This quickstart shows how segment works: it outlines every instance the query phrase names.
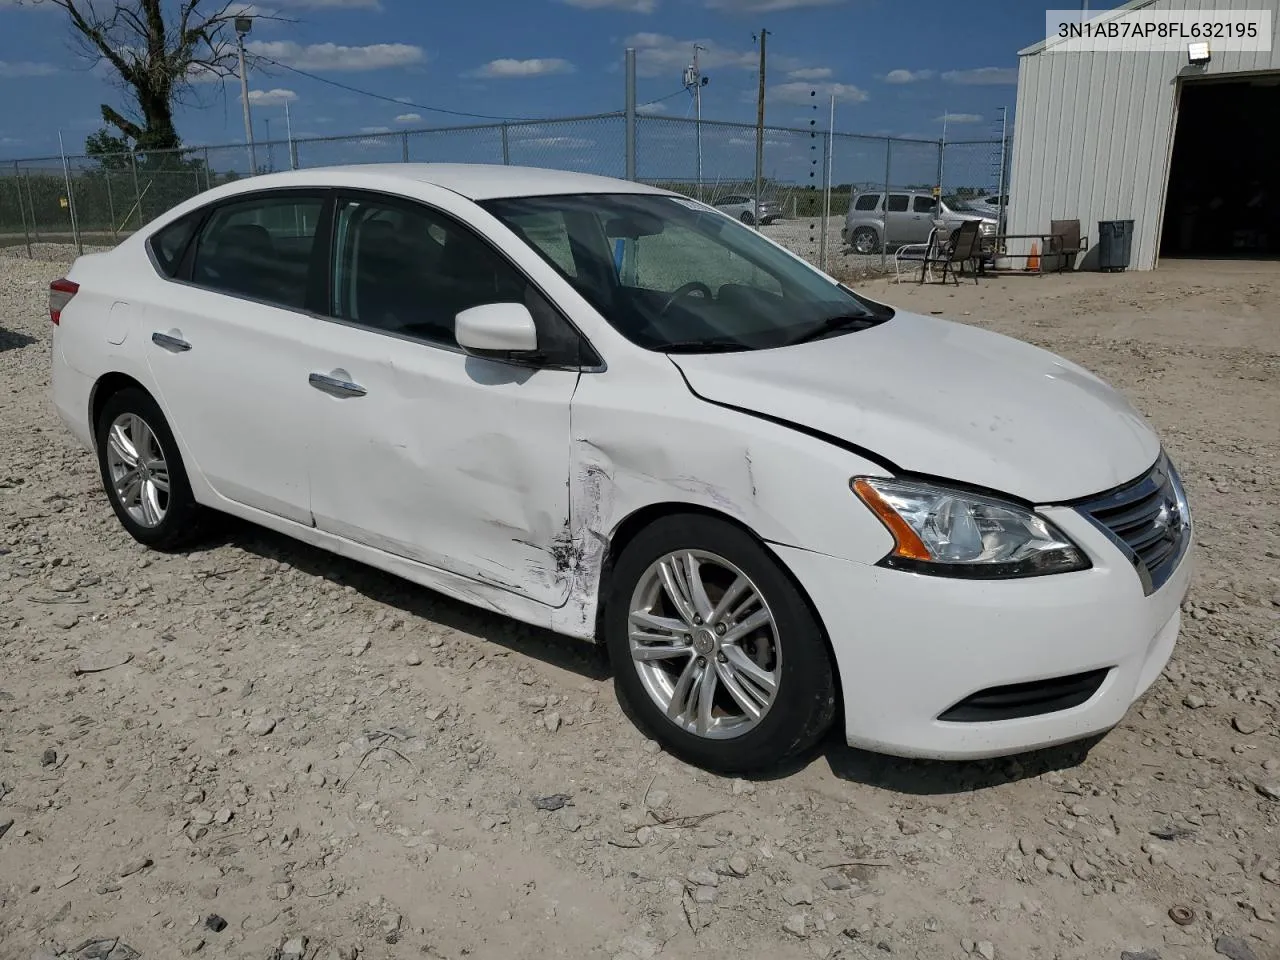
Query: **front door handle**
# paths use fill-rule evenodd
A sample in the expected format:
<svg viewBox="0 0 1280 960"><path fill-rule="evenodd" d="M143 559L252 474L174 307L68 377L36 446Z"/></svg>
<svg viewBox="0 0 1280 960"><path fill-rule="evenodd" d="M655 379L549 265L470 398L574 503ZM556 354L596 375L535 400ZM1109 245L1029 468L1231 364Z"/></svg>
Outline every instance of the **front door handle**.
<svg viewBox="0 0 1280 960"><path fill-rule="evenodd" d="M358 397L367 395L367 391L364 387L348 379L345 371L334 371L334 374L310 373L309 378L310 385L319 390L339 398Z"/></svg>
<svg viewBox="0 0 1280 960"><path fill-rule="evenodd" d="M158 332L153 332L151 340L157 345L172 352L184 352L191 350L191 344L180 337L169 334Z"/></svg>

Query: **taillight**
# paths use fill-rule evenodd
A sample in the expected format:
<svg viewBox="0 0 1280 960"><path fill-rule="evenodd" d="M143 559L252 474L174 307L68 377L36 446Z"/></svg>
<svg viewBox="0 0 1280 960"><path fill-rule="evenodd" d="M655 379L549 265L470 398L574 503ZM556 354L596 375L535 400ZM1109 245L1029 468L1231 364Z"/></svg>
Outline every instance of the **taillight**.
<svg viewBox="0 0 1280 960"><path fill-rule="evenodd" d="M79 284L61 277L50 284L49 301L49 312L51 322L56 325L60 323L61 313L79 290Z"/></svg>

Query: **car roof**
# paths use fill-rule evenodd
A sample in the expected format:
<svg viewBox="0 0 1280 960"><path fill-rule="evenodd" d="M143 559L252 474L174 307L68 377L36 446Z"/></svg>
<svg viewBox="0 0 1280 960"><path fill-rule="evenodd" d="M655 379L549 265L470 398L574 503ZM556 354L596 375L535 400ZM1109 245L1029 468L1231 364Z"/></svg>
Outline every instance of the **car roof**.
<svg viewBox="0 0 1280 960"><path fill-rule="evenodd" d="M396 185L411 182L432 184L477 201L502 198L594 193L633 193L667 195L668 191L637 182L563 170L503 165L443 163L383 163L321 167L263 175L236 181L245 191L292 186L345 186L394 190Z"/></svg>

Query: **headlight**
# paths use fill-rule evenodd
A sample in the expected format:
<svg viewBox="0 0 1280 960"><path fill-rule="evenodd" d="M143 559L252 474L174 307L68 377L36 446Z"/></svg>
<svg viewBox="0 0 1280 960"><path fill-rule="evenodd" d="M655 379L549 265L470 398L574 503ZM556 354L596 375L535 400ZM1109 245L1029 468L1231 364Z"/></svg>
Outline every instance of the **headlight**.
<svg viewBox="0 0 1280 960"><path fill-rule="evenodd" d="M1030 577L1088 569L1092 565L1082 551L1043 517L1020 505L959 490L921 482L856 477L850 484L856 495L874 512L896 540L894 550L879 562L883 566L940 576L987 579Z"/></svg>
<svg viewBox="0 0 1280 960"><path fill-rule="evenodd" d="M980 233L986 235L990 235L995 232L996 226L994 223L982 222L980 226Z"/></svg>

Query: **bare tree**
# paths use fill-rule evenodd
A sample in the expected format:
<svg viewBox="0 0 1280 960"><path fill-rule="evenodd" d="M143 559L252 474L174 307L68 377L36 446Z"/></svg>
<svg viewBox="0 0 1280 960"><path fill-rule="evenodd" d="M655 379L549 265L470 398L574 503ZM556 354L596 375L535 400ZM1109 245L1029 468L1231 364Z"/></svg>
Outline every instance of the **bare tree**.
<svg viewBox="0 0 1280 960"><path fill-rule="evenodd" d="M61 8L66 14L78 47L90 61L107 64L131 102L123 113L107 103L101 106L103 120L119 131L122 138L138 151L174 149L181 145L173 119L175 106L191 93L194 81L217 80L236 74L236 47L230 24L247 7L243 0L33 0Z"/></svg>

